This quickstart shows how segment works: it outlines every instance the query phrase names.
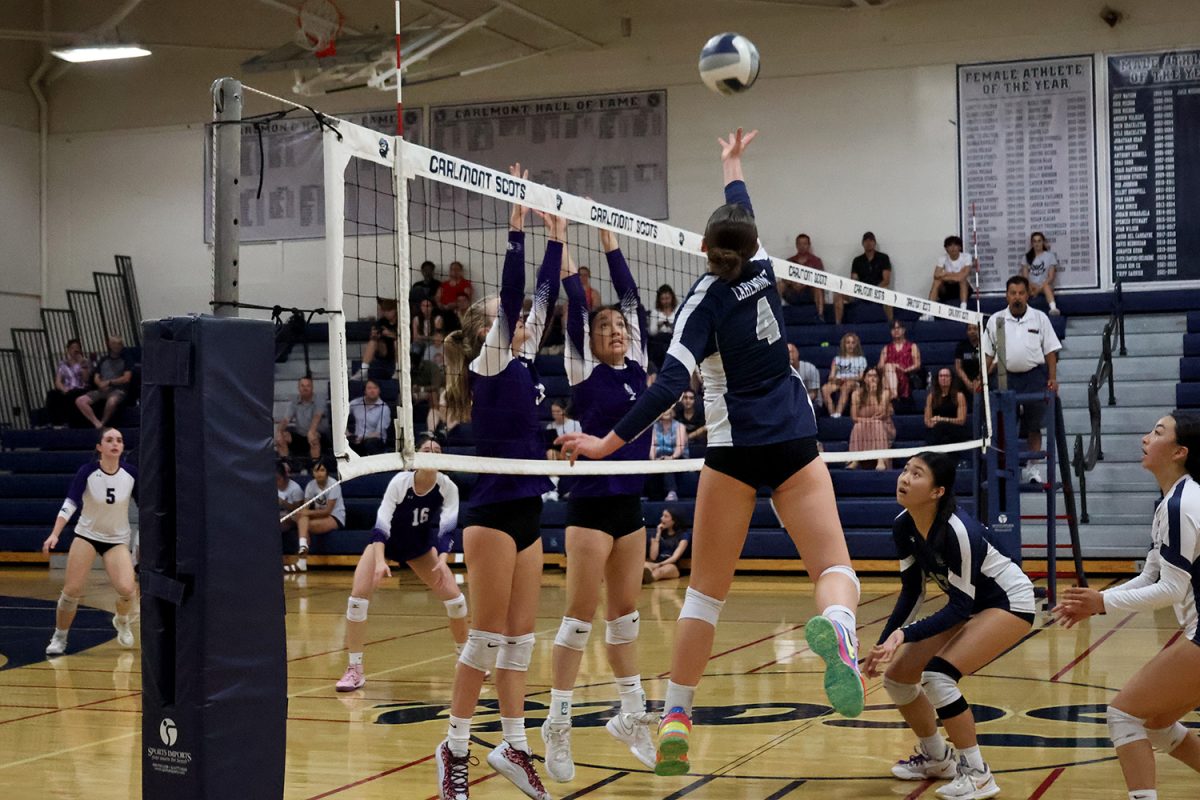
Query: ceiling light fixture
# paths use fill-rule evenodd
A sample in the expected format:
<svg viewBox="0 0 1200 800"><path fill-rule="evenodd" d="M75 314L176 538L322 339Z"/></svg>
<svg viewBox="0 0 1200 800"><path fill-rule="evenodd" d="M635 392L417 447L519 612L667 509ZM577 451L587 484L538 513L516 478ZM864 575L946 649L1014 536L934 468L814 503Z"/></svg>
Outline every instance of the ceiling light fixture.
<svg viewBox="0 0 1200 800"><path fill-rule="evenodd" d="M54 56L73 63L80 63L143 57L151 55L151 51L142 47L134 45L90 45L86 46L75 46L55 49L51 51Z"/></svg>

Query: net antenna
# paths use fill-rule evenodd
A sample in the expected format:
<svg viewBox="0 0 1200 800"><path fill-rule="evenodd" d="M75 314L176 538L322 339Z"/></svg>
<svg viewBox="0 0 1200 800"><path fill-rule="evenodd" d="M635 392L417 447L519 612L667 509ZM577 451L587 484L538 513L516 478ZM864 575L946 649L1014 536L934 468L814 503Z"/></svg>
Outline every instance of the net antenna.
<svg viewBox="0 0 1200 800"><path fill-rule="evenodd" d="M344 25L344 17L337 5L330 0L306 0L298 7L296 16L297 30L294 40L298 46L313 53L318 58L328 57L336 54L336 40Z"/></svg>

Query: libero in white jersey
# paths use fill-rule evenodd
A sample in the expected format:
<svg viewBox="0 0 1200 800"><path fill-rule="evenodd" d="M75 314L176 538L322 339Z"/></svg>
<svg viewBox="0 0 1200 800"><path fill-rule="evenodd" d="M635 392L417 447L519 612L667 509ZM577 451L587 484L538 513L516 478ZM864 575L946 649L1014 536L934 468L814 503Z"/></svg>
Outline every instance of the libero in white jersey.
<svg viewBox="0 0 1200 800"><path fill-rule="evenodd" d="M49 656L63 655L67 650L67 638L94 559L98 554L103 558L106 571L118 596L113 622L119 643L127 648L134 645L131 614L135 599L135 579L130 548L129 500L136 499L137 483L136 469L122 461L124 442L122 433L115 428L102 428L97 448L98 460L83 465L76 474L50 535L43 544L43 552L48 553L56 547L65 528L76 515L75 534L70 544L64 586L57 605L55 631L46 651Z"/></svg>

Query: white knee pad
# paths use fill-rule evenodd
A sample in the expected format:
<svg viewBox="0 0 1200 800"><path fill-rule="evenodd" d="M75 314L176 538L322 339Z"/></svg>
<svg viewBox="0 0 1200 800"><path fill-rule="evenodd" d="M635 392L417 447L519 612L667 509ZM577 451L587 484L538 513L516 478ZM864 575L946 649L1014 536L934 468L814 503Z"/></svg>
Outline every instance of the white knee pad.
<svg viewBox="0 0 1200 800"><path fill-rule="evenodd" d="M834 565L824 570L818 578L818 579L832 573L839 573L845 575L854 583L856 591L856 596L861 596L861 583L852 567L845 565Z"/></svg>
<svg viewBox="0 0 1200 800"><path fill-rule="evenodd" d="M495 668L500 648L505 642L505 637L498 633L473 629L469 631L467 643L463 648L458 660L465 665L482 672L488 672Z"/></svg>
<svg viewBox="0 0 1200 800"><path fill-rule="evenodd" d="M922 693L921 685L903 683L890 678L885 675L883 679L883 685L886 692L897 707L905 706L915 701Z"/></svg>
<svg viewBox="0 0 1200 800"><path fill-rule="evenodd" d="M535 636L532 632L516 637L506 637L499 650L499 656L496 662L497 668L513 671L526 672L529 667L535 642Z"/></svg>
<svg viewBox="0 0 1200 800"><path fill-rule="evenodd" d="M347 620L353 622L366 622L368 615L369 600L352 596L348 600L346 616Z"/></svg>
<svg viewBox="0 0 1200 800"><path fill-rule="evenodd" d="M67 595L65 592L62 592L58 600L57 605L58 610L63 611L68 611L75 610L81 598Z"/></svg>
<svg viewBox="0 0 1200 800"><path fill-rule="evenodd" d="M563 617L554 641L554 645L559 645L574 651L583 651L589 638L592 627L592 623L569 617Z"/></svg>
<svg viewBox="0 0 1200 800"><path fill-rule="evenodd" d="M1107 709L1106 717L1110 736L1115 748L1140 740L1148 739L1147 731L1145 727L1145 720L1137 718L1121 710L1110 705Z"/></svg>
<svg viewBox="0 0 1200 800"><path fill-rule="evenodd" d="M630 613L607 622L606 626L605 640L608 645L619 645L632 643L638 639L640 623L640 613L636 610Z"/></svg>
<svg viewBox="0 0 1200 800"><path fill-rule="evenodd" d="M443 601L448 617L452 619L460 619L465 618L468 614L467 602L464 594L460 593L457 597L451 600Z"/></svg>
<svg viewBox="0 0 1200 800"><path fill-rule="evenodd" d="M1168 754L1178 747L1189 734L1188 728L1177 721L1173 726L1162 729L1146 729L1146 734L1154 749L1163 754Z"/></svg>
<svg viewBox="0 0 1200 800"><path fill-rule="evenodd" d="M717 600L690 587L686 590L684 602L679 615L680 620L689 618L704 621L715 627L717 623L725 601Z"/></svg>
<svg viewBox="0 0 1200 800"><path fill-rule="evenodd" d="M941 660L935 657L922 674L922 682L921 687L942 720L956 716L968 707L956 681L962 675L956 675L957 670L947 663L937 663ZM946 672L946 667L954 672Z"/></svg>

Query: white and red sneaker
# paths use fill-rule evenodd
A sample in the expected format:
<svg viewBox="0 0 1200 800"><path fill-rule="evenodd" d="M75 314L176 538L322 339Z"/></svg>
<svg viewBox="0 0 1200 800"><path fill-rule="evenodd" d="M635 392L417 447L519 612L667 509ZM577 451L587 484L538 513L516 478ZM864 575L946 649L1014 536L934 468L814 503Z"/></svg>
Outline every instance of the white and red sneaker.
<svg viewBox="0 0 1200 800"><path fill-rule="evenodd" d="M365 685L365 677L361 665L351 664L347 668L343 676L336 684L336 691L341 692L348 692L360 689Z"/></svg>
<svg viewBox="0 0 1200 800"><path fill-rule="evenodd" d="M469 800L469 781L468 774L470 766L479 764L477 760L473 759L469 755L455 756L449 746L449 741L444 739L435 752L435 760L437 765L438 787L438 797L442 800Z"/></svg>
<svg viewBox="0 0 1200 800"><path fill-rule="evenodd" d="M487 760L490 766L513 784L527 796L533 800L552 800L551 796L546 790L534 767L533 760L530 754L511 746L507 741L503 742L489 753Z"/></svg>

